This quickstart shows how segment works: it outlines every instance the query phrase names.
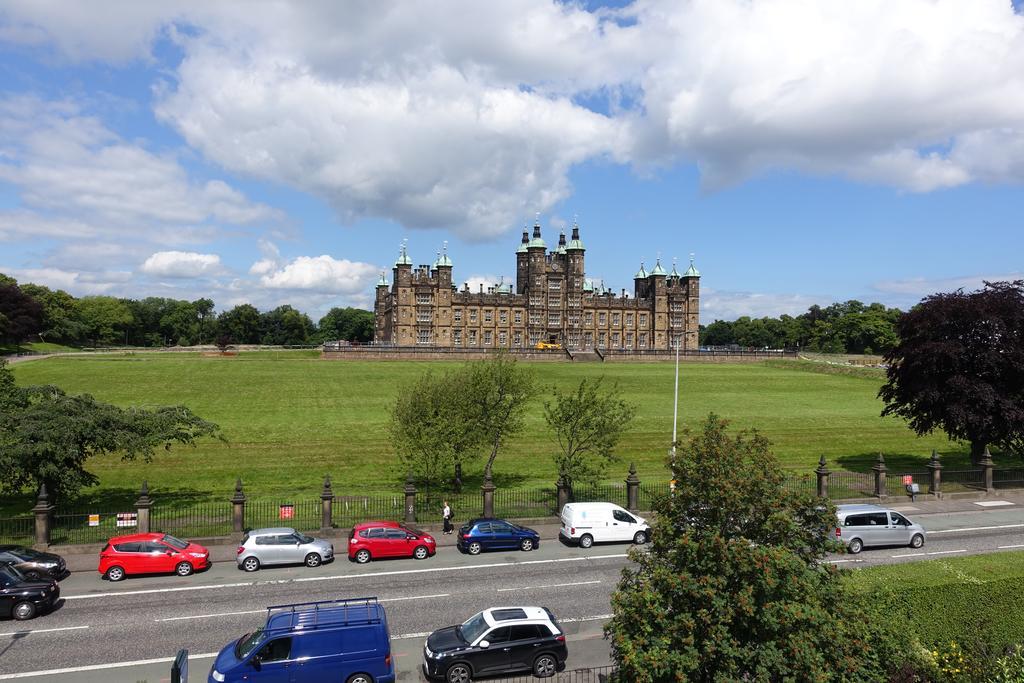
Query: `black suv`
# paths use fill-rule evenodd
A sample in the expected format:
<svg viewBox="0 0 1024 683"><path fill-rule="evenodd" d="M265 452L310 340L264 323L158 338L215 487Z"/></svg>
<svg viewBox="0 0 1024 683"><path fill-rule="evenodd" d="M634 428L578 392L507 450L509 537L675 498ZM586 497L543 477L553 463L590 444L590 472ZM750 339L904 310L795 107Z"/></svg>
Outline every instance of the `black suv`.
<svg viewBox="0 0 1024 683"><path fill-rule="evenodd" d="M9 566L0 566L0 617L10 616L17 620L27 620L35 617L38 613L52 609L59 599L60 591L56 581L52 580L29 581L17 570Z"/></svg>
<svg viewBox="0 0 1024 683"><path fill-rule="evenodd" d="M442 678L449 683L466 683L476 676L491 675L528 670L538 677L549 677L564 668L567 655L566 638L555 617L546 607L502 607L488 609L474 615L460 625L444 628L431 633L425 644L423 668L428 678Z"/></svg>

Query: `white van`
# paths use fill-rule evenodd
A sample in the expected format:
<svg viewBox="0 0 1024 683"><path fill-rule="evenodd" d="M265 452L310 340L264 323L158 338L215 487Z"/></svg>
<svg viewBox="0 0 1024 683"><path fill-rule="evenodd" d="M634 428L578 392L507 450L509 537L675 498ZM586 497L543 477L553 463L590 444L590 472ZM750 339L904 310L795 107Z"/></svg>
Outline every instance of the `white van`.
<svg viewBox="0 0 1024 683"><path fill-rule="evenodd" d="M650 536L650 528L646 520L633 514L614 504L603 502L585 502L583 503L569 503L564 506L561 513L560 537L583 548L589 548L596 542L632 541L637 544L646 543Z"/></svg>

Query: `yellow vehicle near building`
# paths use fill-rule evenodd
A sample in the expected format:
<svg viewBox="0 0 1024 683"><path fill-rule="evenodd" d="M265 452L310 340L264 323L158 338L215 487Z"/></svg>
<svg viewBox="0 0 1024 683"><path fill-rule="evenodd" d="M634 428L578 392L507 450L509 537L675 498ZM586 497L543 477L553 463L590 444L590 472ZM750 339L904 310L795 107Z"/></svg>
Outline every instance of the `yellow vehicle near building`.
<svg viewBox="0 0 1024 683"><path fill-rule="evenodd" d="M561 350L563 346L559 343L549 342L538 342L535 347L538 350Z"/></svg>

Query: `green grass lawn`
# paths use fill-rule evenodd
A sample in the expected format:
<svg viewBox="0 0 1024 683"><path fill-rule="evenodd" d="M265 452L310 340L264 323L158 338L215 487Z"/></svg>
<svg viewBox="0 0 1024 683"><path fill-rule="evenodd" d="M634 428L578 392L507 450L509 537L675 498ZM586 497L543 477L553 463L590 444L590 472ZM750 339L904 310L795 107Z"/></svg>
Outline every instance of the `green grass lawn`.
<svg viewBox="0 0 1024 683"><path fill-rule="evenodd" d="M174 492L198 499L229 496L236 476L243 478L249 496L272 498L304 491L317 492L325 474L331 475L336 492L397 490L400 477L387 435L390 406L403 387L428 368L441 369L446 363L325 361L314 351L248 352L228 359L188 353L144 353L51 358L12 366L19 384L56 384L71 393L87 393L114 404L147 406L182 404L221 426L230 443L208 442L159 454L152 463L121 463L117 457L98 458L88 465L102 480L96 496L131 499L145 477L155 492ZM944 455L947 468L964 458L964 451L938 434L919 439L898 419L878 417L883 404L875 397L884 375L870 368L851 371L808 363L777 362L761 364L682 364L680 386L680 426L695 427L711 410L731 420L736 428L756 427L769 437L782 464L806 473L823 453L832 468L866 471L881 451L892 470L922 467L934 448ZM602 375L619 385L627 399L638 404L637 418L618 450L624 463L608 473L608 480L622 480L630 461L635 461L642 480L667 479L664 464L671 437L673 363L529 364L542 386L572 387L580 378ZM524 432L509 445L495 464L497 486L552 484L556 477L550 457L553 447L543 421L541 399L531 406ZM482 464L469 467L469 484L477 483Z"/></svg>

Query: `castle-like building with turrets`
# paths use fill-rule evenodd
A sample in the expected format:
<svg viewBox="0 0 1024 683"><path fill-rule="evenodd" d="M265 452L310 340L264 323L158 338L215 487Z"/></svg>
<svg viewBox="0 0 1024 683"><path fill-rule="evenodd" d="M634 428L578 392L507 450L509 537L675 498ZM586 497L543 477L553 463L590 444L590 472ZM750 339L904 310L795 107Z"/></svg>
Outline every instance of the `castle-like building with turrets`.
<svg viewBox="0 0 1024 683"><path fill-rule="evenodd" d="M618 295L586 277L585 249L576 224L568 241L563 231L556 248L548 253L539 223L534 225L532 239L525 228L516 255L516 286L502 282L473 293L466 284L461 291L452 282L453 263L444 249L432 266L422 265L414 268L404 245L394 267L390 285L383 272L375 293L375 343L387 345L519 349L555 344L570 349L675 350L698 349L699 301L699 274L692 263L681 276L674 266L668 274L658 260L649 272L642 265L635 276L632 296L624 290Z"/></svg>

